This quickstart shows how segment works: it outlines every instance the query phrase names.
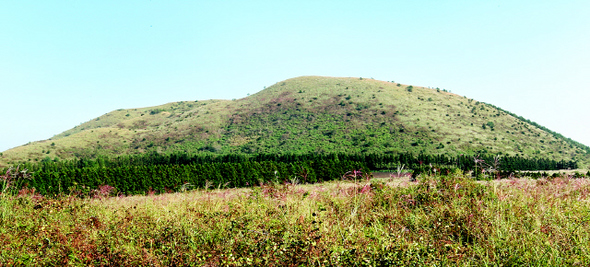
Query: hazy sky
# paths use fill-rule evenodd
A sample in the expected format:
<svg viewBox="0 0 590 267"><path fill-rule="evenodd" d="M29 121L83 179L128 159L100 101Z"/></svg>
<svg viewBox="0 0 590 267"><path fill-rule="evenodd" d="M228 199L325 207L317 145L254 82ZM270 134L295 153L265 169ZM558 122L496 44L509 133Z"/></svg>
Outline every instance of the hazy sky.
<svg viewBox="0 0 590 267"><path fill-rule="evenodd" d="M590 144L590 1L443 1L251 1L8 1L0 1L0 152L32 141L45 139L115 109L152 106L174 101L241 98L282 80L304 75L366 77L415 85L438 87L497 106L527 118L586 145Z"/></svg>

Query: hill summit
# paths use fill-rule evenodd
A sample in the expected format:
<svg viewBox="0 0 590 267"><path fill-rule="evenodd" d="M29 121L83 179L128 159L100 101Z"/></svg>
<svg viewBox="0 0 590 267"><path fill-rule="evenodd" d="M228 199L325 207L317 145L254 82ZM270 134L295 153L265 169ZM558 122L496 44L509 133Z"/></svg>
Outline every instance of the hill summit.
<svg viewBox="0 0 590 267"><path fill-rule="evenodd" d="M146 108L116 110L82 124L46 140L32 143L5 151L0 158L0 167L24 161L36 161L137 154L149 152L169 153L176 152L193 154L206 153L226 154L233 153L349 153L353 152L382 153L468 154L494 154L589 162L590 148L495 106L457 95L437 88L428 88L363 78L345 78L305 76L279 82L253 95L237 100L182 101Z"/></svg>

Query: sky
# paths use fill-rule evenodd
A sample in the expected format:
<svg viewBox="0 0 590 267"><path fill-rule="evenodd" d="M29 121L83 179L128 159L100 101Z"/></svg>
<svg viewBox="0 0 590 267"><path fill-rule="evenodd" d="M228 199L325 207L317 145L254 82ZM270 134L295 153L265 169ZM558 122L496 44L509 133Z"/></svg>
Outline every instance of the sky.
<svg viewBox="0 0 590 267"><path fill-rule="evenodd" d="M371 78L421 86L437 87L503 108L584 144L590 144L590 1L494 1L436 1L323 1L221 1L25 1L0 1L0 151L35 141L46 139L116 109L147 107L178 101L242 98L282 80L307 75Z"/></svg>

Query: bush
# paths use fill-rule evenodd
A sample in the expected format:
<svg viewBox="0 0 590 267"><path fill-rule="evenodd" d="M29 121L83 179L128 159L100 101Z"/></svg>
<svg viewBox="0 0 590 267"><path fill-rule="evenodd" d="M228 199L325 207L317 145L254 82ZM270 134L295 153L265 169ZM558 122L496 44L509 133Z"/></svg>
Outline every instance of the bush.
<svg viewBox="0 0 590 267"><path fill-rule="evenodd" d="M153 109L155 110L150 110L150 114L149 112L150 115L155 115L160 113L166 110L162 109Z"/></svg>
<svg viewBox="0 0 590 267"><path fill-rule="evenodd" d="M16 192L21 188L26 181L24 180L32 179L27 169L20 169L20 165L16 169L12 167L8 168L4 174L0 175L0 182L3 182L0 185L0 195L4 196L7 193L9 193L9 190Z"/></svg>

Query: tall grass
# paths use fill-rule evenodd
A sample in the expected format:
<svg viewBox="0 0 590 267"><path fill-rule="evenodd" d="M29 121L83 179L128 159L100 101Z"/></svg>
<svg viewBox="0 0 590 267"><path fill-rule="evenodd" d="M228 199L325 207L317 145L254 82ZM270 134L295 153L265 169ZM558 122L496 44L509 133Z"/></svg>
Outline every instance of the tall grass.
<svg viewBox="0 0 590 267"><path fill-rule="evenodd" d="M241 266L247 265L270 266L284 265L369 266L539 266L590 265L590 204L590 183L584 179L555 178L550 180L515 179L502 181L474 182L460 173L447 176L423 176L414 183L389 179L381 179L332 182L314 185L282 184L263 185L249 189L203 190L161 195L81 199L72 195L52 199L23 194L3 197L1 201L7 208L0 224L0 265L146 265L163 266L176 265L213 266L218 265Z"/></svg>

